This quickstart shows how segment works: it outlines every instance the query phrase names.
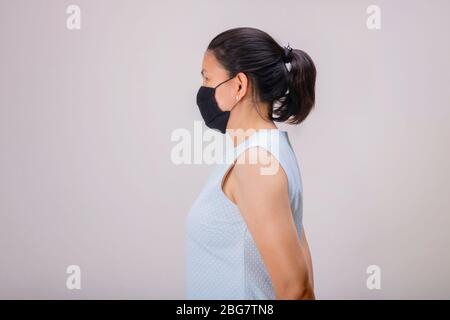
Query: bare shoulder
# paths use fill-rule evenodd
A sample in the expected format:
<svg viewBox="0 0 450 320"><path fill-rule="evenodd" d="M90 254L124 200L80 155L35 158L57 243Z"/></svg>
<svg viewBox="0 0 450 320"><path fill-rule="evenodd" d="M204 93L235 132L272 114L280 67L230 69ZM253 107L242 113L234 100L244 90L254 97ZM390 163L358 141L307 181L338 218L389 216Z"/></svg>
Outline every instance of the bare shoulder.
<svg viewBox="0 0 450 320"><path fill-rule="evenodd" d="M238 181L245 183L249 178L257 179L261 181L280 182L287 182L287 178L285 173L277 158L273 154L263 147L255 146L247 149L238 156L234 170L234 174Z"/></svg>
<svg viewBox="0 0 450 320"><path fill-rule="evenodd" d="M288 199L288 184L287 177L277 158L273 154L263 147L256 146L248 149L240 154L233 169L233 176L236 186L234 193L235 198L237 203L243 206L247 205L270 206L275 202L278 202L283 199Z"/></svg>

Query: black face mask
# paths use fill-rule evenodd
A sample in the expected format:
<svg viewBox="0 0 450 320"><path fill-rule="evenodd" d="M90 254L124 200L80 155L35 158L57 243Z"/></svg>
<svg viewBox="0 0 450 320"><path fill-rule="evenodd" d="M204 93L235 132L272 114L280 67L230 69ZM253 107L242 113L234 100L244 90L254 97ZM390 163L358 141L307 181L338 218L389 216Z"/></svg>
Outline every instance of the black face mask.
<svg viewBox="0 0 450 320"><path fill-rule="evenodd" d="M197 96L197 103L198 107L207 127L218 130L225 135L229 117L230 115L230 111L223 111L219 108L215 95L216 88L222 84L230 80L235 77L232 77L222 82L215 87L211 87L201 86L198 91Z"/></svg>

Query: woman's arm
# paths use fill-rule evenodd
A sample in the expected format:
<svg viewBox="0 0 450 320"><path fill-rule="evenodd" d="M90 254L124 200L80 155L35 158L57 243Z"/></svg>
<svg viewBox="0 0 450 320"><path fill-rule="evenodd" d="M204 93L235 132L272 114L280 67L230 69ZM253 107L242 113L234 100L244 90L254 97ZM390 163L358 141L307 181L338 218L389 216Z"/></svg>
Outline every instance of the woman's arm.
<svg viewBox="0 0 450 320"><path fill-rule="evenodd" d="M303 223L302 226L302 236L301 238L302 248L304 248L304 252L307 260L308 269L309 273L309 277L311 282L311 286L314 290L314 277L312 261L311 255L308 242L307 243L306 232L305 234Z"/></svg>
<svg viewBox="0 0 450 320"><path fill-rule="evenodd" d="M267 167L261 163L251 163L241 160L234 167L231 172L233 183L232 196L240 210L268 270L277 299L314 299L313 284L310 278L310 267L308 266L309 250L304 250L302 243L298 237L292 214L288 192L288 182L286 174L275 158L266 150L258 148L264 155L265 159L270 159L271 167L275 163L279 167L273 174L267 175L261 174L261 169ZM240 156L249 159L250 148ZM262 155L257 158L261 159Z"/></svg>

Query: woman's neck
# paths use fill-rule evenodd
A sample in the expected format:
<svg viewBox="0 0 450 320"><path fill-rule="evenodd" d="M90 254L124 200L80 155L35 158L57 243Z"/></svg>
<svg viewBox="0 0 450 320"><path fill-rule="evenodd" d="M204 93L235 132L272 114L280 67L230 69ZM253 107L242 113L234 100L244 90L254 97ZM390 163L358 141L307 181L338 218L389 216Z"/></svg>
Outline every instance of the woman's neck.
<svg viewBox="0 0 450 320"><path fill-rule="evenodd" d="M242 105L235 109L230 115L227 128L227 132L230 136L235 146L241 143L256 131L263 129L278 129L273 120L267 119L268 109L268 104L257 104L261 107L258 114L257 106L253 104L254 105Z"/></svg>

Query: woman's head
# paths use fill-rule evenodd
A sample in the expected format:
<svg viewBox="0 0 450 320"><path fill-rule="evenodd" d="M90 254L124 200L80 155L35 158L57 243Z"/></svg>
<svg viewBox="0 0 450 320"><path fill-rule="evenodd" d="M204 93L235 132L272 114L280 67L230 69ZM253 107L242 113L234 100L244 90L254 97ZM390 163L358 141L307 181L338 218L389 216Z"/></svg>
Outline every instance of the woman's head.
<svg viewBox="0 0 450 320"><path fill-rule="evenodd" d="M267 106L262 111L266 114L260 114L264 119L295 124L302 122L307 116L314 105L315 99L315 90L316 70L313 62L309 55L303 51L298 49L287 50L286 47L281 46L268 34L258 29L247 27L229 29L219 34L210 42L204 55L202 73L204 87L215 87L219 84L214 94L218 105L222 111L229 111L242 101L250 101L252 106ZM285 63L286 53L290 58L290 71Z"/></svg>

